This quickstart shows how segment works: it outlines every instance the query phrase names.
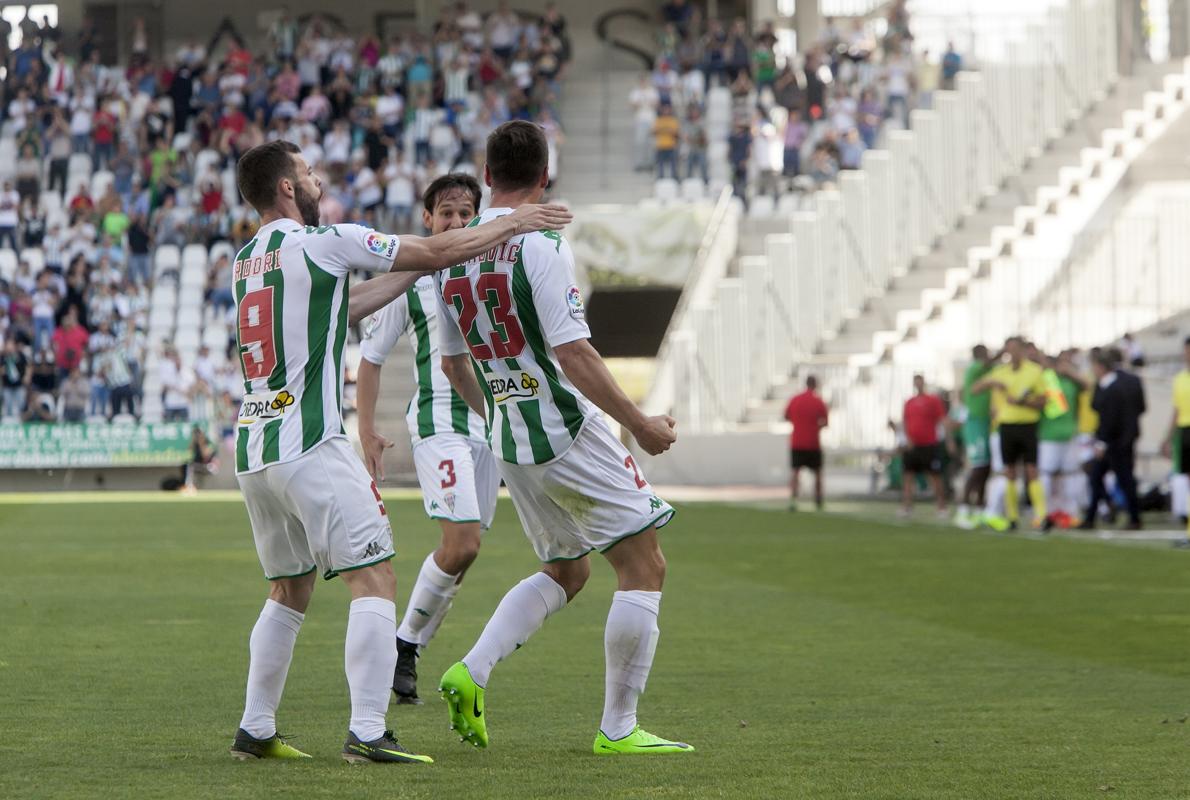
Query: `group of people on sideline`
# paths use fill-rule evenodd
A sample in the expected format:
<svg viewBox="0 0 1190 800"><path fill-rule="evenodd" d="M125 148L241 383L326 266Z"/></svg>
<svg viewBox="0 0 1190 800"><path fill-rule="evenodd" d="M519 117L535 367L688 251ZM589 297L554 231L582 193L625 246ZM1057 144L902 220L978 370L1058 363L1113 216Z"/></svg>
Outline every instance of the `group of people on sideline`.
<svg viewBox="0 0 1190 800"><path fill-rule="evenodd" d="M900 488L899 517L911 517L915 496L928 487L940 519L952 520L951 501L958 503L952 521L965 530L981 526L1002 531L1027 527L1040 532L1073 527L1088 530L1122 515L1126 531L1143 528L1136 474L1137 447L1147 403L1143 381L1135 370L1145 364L1143 350L1128 336L1117 346L1046 353L1023 337L1013 336L996 352L978 344L962 377L961 387L953 393L930 391L922 374L913 376L913 394L905 401L900 418L888 421L898 443L890 463ZM791 508L797 508L800 470L809 468L815 475L815 504L822 509L822 450L818 436L829 420L828 406L817 393L817 379L809 377L805 391L790 400L784 418L794 426L791 441ZM1190 337L1184 343L1185 368L1173 380L1173 410L1161 453L1174 461L1171 487L1172 511L1185 522L1190 506L1190 456L1190 406ZM959 489L951 493L951 479L961 467L966 469Z"/></svg>

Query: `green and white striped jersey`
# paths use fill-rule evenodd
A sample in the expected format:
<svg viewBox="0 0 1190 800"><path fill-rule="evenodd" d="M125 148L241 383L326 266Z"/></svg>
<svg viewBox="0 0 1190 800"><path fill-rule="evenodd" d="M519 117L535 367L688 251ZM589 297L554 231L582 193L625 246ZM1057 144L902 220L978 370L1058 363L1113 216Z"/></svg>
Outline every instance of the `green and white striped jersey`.
<svg viewBox="0 0 1190 800"><path fill-rule="evenodd" d="M402 334L408 334L415 354L414 377L417 388L408 405L406 420L411 439L415 443L440 433L456 433L485 444L488 440L486 420L468 407L466 403L452 388L441 367L438 326L438 306L433 278L426 276L419 279L409 291L373 316L361 346L361 357L376 365L382 365Z"/></svg>
<svg viewBox="0 0 1190 800"><path fill-rule="evenodd" d="M581 296L575 284L573 252L558 232L536 232L513 237L479 257L434 275L442 321L440 343L443 356L470 353L477 366L477 375L486 395L492 447L497 457L514 464L545 464L564 455L588 419L599 412L568 380L555 357L554 347L590 336ZM482 213L471 225L486 222L512 212L509 208L492 208Z"/></svg>
<svg viewBox="0 0 1190 800"><path fill-rule="evenodd" d="M344 349L348 326L348 272L353 269L389 270L399 247L399 239L353 223L309 228L286 218L262 226L254 239L240 250L233 265L233 287L236 303L237 341L245 383L237 428L236 447L236 474L255 472L270 465L292 460L329 438L345 436L341 413Z"/></svg>

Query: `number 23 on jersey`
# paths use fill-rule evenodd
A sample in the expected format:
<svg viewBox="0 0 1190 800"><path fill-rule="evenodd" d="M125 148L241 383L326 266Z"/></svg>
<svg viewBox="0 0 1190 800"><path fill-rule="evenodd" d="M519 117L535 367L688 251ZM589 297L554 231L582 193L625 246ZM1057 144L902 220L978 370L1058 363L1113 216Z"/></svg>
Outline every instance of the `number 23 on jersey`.
<svg viewBox="0 0 1190 800"><path fill-rule="evenodd" d="M521 354L526 343L522 329L513 309L509 275L501 272L487 272L479 275L473 282L465 276L448 279L443 286L443 297L446 303L456 309L459 315L459 324L472 356L478 361L513 358ZM492 325L486 341L478 330L477 320L480 302L485 307Z"/></svg>

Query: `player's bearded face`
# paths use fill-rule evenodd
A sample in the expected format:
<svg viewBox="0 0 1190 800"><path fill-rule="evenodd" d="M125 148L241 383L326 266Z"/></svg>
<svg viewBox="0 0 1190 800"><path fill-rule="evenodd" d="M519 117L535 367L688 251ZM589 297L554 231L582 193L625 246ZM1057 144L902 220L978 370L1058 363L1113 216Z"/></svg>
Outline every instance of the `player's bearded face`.
<svg viewBox="0 0 1190 800"><path fill-rule="evenodd" d="M321 191L315 192L306 191L305 181L298 181L294 186L294 199L304 224L308 226L318 226L320 217L319 206Z"/></svg>

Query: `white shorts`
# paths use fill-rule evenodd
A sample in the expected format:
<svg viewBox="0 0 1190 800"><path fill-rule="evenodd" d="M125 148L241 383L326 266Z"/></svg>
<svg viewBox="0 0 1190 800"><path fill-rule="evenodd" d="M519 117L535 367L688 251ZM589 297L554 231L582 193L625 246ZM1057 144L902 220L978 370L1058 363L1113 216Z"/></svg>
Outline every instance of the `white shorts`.
<svg viewBox="0 0 1190 800"><path fill-rule="evenodd" d="M1041 473L1048 474L1070 473L1079 472L1082 463L1078 446L1072 439L1067 441L1040 441L1038 447L1038 468Z"/></svg>
<svg viewBox="0 0 1190 800"><path fill-rule="evenodd" d="M992 475L1004 472L1004 465L1001 448L1000 434L997 430L989 435L989 446L991 471Z"/></svg>
<svg viewBox="0 0 1190 800"><path fill-rule="evenodd" d="M540 561L547 562L580 558L593 550L606 551L621 540L669 522L675 512L670 505L656 496L626 449L613 435L602 418L596 417L587 423L566 453L555 461L542 465L517 465L499 461L499 466L526 534Z"/></svg>
<svg viewBox="0 0 1190 800"><path fill-rule="evenodd" d="M431 518L459 523L479 522L485 530L491 526L494 517L500 478L495 456L487 445L458 434L444 433L420 440L413 448L413 457L427 515Z"/></svg>
<svg viewBox="0 0 1190 800"><path fill-rule="evenodd" d="M390 559L394 556L392 532L387 514L374 483L346 438L331 438L292 461L271 465L260 471L237 476L246 503L260 562L268 580L305 575L317 568L327 580L341 572L362 568Z"/></svg>

